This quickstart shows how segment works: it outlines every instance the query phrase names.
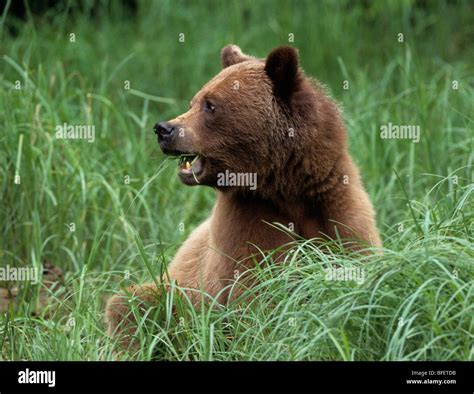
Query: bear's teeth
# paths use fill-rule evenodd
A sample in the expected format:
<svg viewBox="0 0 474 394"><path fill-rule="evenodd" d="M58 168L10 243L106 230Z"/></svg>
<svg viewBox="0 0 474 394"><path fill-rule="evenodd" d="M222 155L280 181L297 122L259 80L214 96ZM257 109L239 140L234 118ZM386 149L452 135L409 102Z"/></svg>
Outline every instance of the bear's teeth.
<svg viewBox="0 0 474 394"><path fill-rule="evenodd" d="M186 161L186 168L188 171L191 167L191 163L190 165L189 161Z"/></svg>

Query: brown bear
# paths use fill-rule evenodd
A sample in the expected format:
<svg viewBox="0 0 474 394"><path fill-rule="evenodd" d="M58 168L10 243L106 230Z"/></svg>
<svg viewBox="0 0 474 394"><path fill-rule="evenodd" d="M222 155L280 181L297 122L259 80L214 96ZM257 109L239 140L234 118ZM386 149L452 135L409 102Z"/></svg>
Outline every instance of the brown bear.
<svg viewBox="0 0 474 394"><path fill-rule="evenodd" d="M204 86L192 99L188 111L172 120L156 124L154 130L163 153L170 155L181 155L179 177L185 185L206 185L217 189L217 200L210 217L194 230L178 251L169 267L165 281L176 281L178 286L190 289L199 289L223 303L227 301L238 274L257 264L252 256L284 246L293 240L291 232L283 231L271 223L280 223L305 239L337 239L349 248L362 250L381 246L371 203L360 179L359 172L348 152L345 129L338 106L330 99L321 85L307 77L299 66L297 50L284 45L273 50L266 59L259 59L243 54L239 47L230 44L221 51L222 71ZM133 320L126 295L116 295L109 300L106 311L109 334L133 335ZM154 283L129 289L138 299L151 300L160 292Z"/></svg>

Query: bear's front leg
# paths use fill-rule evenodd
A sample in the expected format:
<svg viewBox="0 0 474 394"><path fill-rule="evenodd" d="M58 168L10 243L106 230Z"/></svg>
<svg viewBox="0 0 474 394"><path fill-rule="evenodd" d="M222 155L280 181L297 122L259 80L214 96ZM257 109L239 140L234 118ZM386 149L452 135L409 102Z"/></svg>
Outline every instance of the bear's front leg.
<svg viewBox="0 0 474 394"><path fill-rule="evenodd" d="M128 294L122 294L116 295L109 299L106 306L106 322L109 336L116 337L120 348L136 348L139 342L137 336L140 319L144 316L144 312L151 307L160 305L160 298L164 296L163 291L169 291L169 280L184 288L199 289L204 278L204 290L209 290L211 286L207 283L214 284L219 280L215 268L206 273L201 272L201 266L203 262L213 263L208 255L209 243L209 230L210 220L206 221L196 228L178 251L162 280L158 289L155 283L151 283L140 286L133 286L129 289ZM195 292L190 292L188 297L200 299Z"/></svg>
<svg viewBox="0 0 474 394"><path fill-rule="evenodd" d="M112 297L107 301L105 317L106 317L107 331L108 335L117 339L118 345L121 349L126 349L133 350L138 348L139 339L137 335L140 324L140 319L148 308L155 306L159 303L159 298L162 294L163 288L166 291L164 283L161 288L157 287L155 283L149 283L141 286L131 286L128 290L126 294L119 294Z"/></svg>

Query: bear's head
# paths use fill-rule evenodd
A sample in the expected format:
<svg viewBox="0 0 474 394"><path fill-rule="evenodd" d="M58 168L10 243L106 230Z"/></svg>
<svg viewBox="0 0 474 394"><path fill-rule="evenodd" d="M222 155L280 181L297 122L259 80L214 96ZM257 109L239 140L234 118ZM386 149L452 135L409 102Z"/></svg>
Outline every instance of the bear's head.
<svg viewBox="0 0 474 394"><path fill-rule="evenodd" d="M345 132L340 117L338 107L329 99L320 85L306 77L300 68L297 51L289 46L282 46L273 50L266 59L259 59L246 55L236 45L227 45L221 52L222 71L213 78L192 98L188 111L170 121L157 123L154 128L161 148L165 154L181 156L179 174L181 181L188 185L208 185L228 192L256 194L266 199L276 195L288 198L298 198L327 177L345 146ZM256 180L256 185L243 184L239 181Z"/></svg>

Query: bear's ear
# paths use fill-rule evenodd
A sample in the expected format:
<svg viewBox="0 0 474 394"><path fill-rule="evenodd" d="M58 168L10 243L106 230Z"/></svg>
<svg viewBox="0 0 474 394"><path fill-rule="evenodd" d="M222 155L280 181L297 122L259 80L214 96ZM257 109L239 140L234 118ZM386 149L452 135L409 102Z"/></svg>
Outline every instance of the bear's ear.
<svg viewBox="0 0 474 394"><path fill-rule="evenodd" d="M236 45L228 45L221 50L221 59L222 67L225 68L238 63L249 60L254 59L254 58L243 53L240 48Z"/></svg>
<svg viewBox="0 0 474 394"><path fill-rule="evenodd" d="M265 67L265 71L270 78L272 80L275 94L285 100L289 100L297 86L299 65L298 54L296 49L290 46L281 46L273 50L267 57Z"/></svg>

